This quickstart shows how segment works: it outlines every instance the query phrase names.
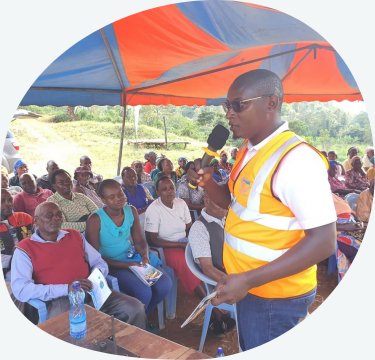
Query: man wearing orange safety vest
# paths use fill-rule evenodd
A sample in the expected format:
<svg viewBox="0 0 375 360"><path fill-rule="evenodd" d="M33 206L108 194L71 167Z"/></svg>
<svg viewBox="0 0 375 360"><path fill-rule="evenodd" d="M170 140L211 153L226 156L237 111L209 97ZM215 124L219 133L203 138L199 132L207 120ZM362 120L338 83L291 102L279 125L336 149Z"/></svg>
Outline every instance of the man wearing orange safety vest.
<svg viewBox="0 0 375 360"><path fill-rule="evenodd" d="M211 302L214 306L223 303L236 303L240 344L243 351L263 344L283 334L298 324L299 320L307 315L308 309L315 297L317 283L316 274L316 264L333 254L336 248L336 215L327 176L328 162L321 153L289 130L287 122L282 121L280 115L283 98L283 88L279 77L271 71L259 69L244 73L236 79L230 87L223 106L234 138L246 139L239 150L228 184L219 185L212 178L212 166L201 169L199 159L189 168L188 175L190 181L198 183L220 207L229 209L225 227L225 240L223 252L223 260L227 275L221 278L217 286L219 296Z"/></svg>

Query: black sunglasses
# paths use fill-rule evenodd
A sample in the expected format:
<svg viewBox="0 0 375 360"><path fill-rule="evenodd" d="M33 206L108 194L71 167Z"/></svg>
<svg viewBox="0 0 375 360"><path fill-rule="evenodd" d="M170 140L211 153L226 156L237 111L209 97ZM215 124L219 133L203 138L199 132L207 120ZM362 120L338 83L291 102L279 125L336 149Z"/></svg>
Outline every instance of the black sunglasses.
<svg viewBox="0 0 375 360"><path fill-rule="evenodd" d="M232 108L234 112L241 112L241 107L242 103L243 103L254 100L259 99L266 97L270 97L274 95L272 94L267 94L269 95L264 95L248 99L244 100L234 100L230 102L228 101L222 103L223 108L226 114L231 108Z"/></svg>

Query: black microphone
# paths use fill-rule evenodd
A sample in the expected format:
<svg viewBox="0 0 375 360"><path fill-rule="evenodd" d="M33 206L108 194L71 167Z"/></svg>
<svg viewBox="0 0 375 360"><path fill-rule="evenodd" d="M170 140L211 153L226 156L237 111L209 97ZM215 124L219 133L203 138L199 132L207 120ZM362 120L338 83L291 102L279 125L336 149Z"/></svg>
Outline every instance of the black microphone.
<svg viewBox="0 0 375 360"><path fill-rule="evenodd" d="M209 165L211 161L215 156L220 157L216 150L221 150L224 146L228 138L230 133L228 129L221 125L217 125L212 131L208 138L207 142L208 144L207 148L202 148L205 152L201 160L201 168L205 167ZM190 182L189 187L196 188L198 184Z"/></svg>

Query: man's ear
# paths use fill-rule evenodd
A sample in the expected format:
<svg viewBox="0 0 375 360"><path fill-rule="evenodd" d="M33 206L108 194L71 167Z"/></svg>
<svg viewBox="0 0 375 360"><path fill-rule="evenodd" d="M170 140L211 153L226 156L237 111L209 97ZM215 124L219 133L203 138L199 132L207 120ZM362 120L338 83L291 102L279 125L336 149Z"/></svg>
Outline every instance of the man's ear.
<svg viewBox="0 0 375 360"><path fill-rule="evenodd" d="M35 216L34 215L33 222L36 226L37 224L37 218L39 217Z"/></svg>
<svg viewBox="0 0 375 360"><path fill-rule="evenodd" d="M57 191L56 188L55 184L52 184L53 189L56 191Z"/></svg>
<svg viewBox="0 0 375 360"><path fill-rule="evenodd" d="M277 95L272 95L268 100L268 107L267 112L272 112L277 111L279 103L279 100Z"/></svg>

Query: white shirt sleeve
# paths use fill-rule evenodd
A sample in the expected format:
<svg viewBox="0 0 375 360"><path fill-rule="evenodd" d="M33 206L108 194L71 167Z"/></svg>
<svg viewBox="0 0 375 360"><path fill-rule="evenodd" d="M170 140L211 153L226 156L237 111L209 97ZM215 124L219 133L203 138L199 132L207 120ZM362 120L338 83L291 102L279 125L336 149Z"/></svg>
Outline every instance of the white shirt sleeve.
<svg viewBox="0 0 375 360"><path fill-rule="evenodd" d="M195 221L190 230L188 238L191 248L195 262L199 264L199 258L206 257L212 257L211 251L210 240L210 236L205 225L201 221L197 220L199 221Z"/></svg>
<svg viewBox="0 0 375 360"><path fill-rule="evenodd" d="M147 208L145 215L144 230L150 232L155 233L159 233L159 229L161 220L160 215L155 206L151 205Z"/></svg>
<svg viewBox="0 0 375 360"><path fill-rule="evenodd" d="M326 167L320 156L312 149L304 145L300 145L288 153L283 160L273 180L273 187L275 195L280 199L282 203L291 209L303 229L310 229L322 226L336 221L336 214L332 198Z"/></svg>

